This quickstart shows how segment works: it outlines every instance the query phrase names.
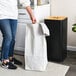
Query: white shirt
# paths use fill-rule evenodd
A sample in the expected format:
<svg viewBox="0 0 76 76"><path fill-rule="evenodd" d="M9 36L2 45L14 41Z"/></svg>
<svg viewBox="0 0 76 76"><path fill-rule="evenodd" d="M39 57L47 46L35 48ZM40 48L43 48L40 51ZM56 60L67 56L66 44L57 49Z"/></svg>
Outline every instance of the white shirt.
<svg viewBox="0 0 76 76"><path fill-rule="evenodd" d="M0 19L17 19L18 17L18 0L0 0ZM24 7L30 6L30 0L19 0L20 4L22 4L23 8Z"/></svg>

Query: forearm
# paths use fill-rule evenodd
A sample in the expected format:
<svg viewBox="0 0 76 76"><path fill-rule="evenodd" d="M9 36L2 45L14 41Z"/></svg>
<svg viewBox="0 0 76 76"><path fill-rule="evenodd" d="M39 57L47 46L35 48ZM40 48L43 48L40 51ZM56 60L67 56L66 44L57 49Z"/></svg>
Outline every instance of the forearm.
<svg viewBox="0 0 76 76"><path fill-rule="evenodd" d="M33 12L30 6L27 6L26 9L29 14L31 19L33 18L31 17L35 17L34 16Z"/></svg>
<svg viewBox="0 0 76 76"><path fill-rule="evenodd" d="M36 22L36 19L32 10L30 6L27 6L26 8L27 12L28 12L33 24L37 23Z"/></svg>

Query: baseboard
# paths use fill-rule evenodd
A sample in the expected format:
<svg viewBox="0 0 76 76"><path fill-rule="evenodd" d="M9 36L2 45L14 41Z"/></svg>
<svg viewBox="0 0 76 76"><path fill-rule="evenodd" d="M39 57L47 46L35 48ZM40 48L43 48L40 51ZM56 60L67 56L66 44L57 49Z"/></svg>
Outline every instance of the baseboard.
<svg viewBox="0 0 76 76"><path fill-rule="evenodd" d="M67 46L67 50L72 51L76 51L76 46Z"/></svg>
<svg viewBox="0 0 76 76"><path fill-rule="evenodd" d="M21 47L15 47L15 52L14 50L15 54L25 55L24 54L24 52L25 48ZM76 51L76 46L67 46L67 50L72 51Z"/></svg>
<svg viewBox="0 0 76 76"><path fill-rule="evenodd" d="M15 51L14 52L15 54L24 55L24 51L26 49L22 47L15 47Z"/></svg>
<svg viewBox="0 0 76 76"><path fill-rule="evenodd" d="M20 47L15 47L15 50L24 51L25 49L26 48Z"/></svg>
<svg viewBox="0 0 76 76"><path fill-rule="evenodd" d="M14 50L14 54L18 55L22 55L23 56L24 55L24 51Z"/></svg>
<svg viewBox="0 0 76 76"><path fill-rule="evenodd" d="M67 46L67 50L72 51L76 51L76 46ZM16 47L15 50L24 51L25 49L26 48L20 47Z"/></svg>
<svg viewBox="0 0 76 76"><path fill-rule="evenodd" d="M16 47L14 52L15 54L24 55L24 48L20 47ZM76 51L76 46L67 46L67 50L70 51Z"/></svg>

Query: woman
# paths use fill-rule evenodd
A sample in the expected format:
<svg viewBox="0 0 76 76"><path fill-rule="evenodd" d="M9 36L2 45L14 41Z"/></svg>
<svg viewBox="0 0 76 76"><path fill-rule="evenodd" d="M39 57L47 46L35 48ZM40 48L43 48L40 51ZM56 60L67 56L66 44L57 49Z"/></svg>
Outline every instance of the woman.
<svg viewBox="0 0 76 76"><path fill-rule="evenodd" d="M2 33L3 37L3 39L1 51L1 56L2 66L3 68L12 69L17 69L17 66L13 65L16 64L21 65L22 63L16 59L15 59L13 55L15 40L15 38L17 26L18 13L18 9L17 4L18 3L17 0L0 0L0 29ZM24 7L25 7L29 14L33 24L36 23L36 18L34 16L32 12L32 10L30 6L30 1L28 0L19 0L20 2L23 6ZM12 63L13 61L14 63L15 64Z"/></svg>

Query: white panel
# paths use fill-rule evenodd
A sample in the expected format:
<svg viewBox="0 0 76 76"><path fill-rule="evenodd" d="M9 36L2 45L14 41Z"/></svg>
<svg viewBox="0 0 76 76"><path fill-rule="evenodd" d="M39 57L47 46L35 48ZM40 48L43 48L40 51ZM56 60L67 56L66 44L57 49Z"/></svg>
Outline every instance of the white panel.
<svg viewBox="0 0 76 76"><path fill-rule="evenodd" d="M24 48L25 44L25 28L26 24L20 23L18 23L17 33L16 36L16 40L15 49L16 49L20 47ZM22 49L20 49L20 50L21 50ZM18 49L18 50L19 50L19 49Z"/></svg>

